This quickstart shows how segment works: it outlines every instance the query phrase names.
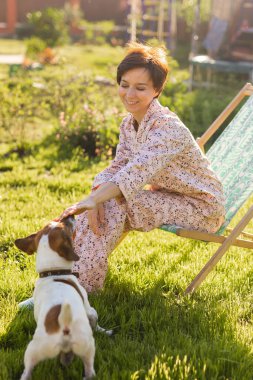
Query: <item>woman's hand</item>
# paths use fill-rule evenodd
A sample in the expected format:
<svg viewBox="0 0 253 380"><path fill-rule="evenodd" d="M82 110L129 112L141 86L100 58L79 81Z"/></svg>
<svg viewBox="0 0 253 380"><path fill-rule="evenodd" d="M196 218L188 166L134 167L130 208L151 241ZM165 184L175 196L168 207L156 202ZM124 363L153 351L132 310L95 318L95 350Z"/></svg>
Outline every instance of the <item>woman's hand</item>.
<svg viewBox="0 0 253 380"><path fill-rule="evenodd" d="M91 210L96 208L97 206L96 202L95 201L92 197L87 197L87 198L69 207L65 210L63 212L60 216L60 217L55 220L61 220L71 215L77 215L82 213L87 210Z"/></svg>
<svg viewBox="0 0 253 380"><path fill-rule="evenodd" d="M80 214L87 210L93 210L88 213L88 222L90 227L95 234L100 234L99 227L100 224L104 224L104 208L103 203L108 200L115 198L122 197L122 193L119 187L115 184L111 182L107 182L102 184L88 197L82 201L75 204L66 209L60 216L60 217L55 219L55 221L59 221L68 216Z"/></svg>

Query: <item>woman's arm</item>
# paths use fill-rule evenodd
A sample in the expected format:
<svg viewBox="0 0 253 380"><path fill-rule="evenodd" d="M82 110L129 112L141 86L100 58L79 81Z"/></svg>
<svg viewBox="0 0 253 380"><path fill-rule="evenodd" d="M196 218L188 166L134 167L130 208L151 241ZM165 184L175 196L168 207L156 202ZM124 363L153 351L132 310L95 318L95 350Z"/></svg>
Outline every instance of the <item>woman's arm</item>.
<svg viewBox="0 0 253 380"><path fill-rule="evenodd" d="M111 182L107 182L107 183L102 184L98 189L94 191L87 197L81 201L69 207L62 213L58 219L63 220L61 219L65 218L70 215L77 215L82 213L87 210L92 210L96 208L99 204L104 202L113 198L116 198L122 196L122 193L117 185Z"/></svg>
<svg viewBox="0 0 253 380"><path fill-rule="evenodd" d="M102 203L113 198L116 198L122 196L122 193L119 187L115 184L111 182L107 182L102 184L101 184L97 190L91 193L90 198L92 198L96 204Z"/></svg>

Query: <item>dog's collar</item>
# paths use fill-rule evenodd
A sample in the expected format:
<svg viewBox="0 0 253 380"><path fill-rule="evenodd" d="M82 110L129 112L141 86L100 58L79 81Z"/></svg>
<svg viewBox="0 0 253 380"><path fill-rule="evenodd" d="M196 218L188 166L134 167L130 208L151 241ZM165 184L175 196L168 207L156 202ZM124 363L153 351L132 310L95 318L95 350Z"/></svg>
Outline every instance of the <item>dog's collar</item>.
<svg viewBox="0 0 253 380"><path fill-rule="evenodd" d="M67 270L61 269L63 270L54 270L41 272L39 273L39 277L42 278L53 276L68 275L74 275L78 278L79 277L79 273L77 272L72 272L71 270Z"/></svg>

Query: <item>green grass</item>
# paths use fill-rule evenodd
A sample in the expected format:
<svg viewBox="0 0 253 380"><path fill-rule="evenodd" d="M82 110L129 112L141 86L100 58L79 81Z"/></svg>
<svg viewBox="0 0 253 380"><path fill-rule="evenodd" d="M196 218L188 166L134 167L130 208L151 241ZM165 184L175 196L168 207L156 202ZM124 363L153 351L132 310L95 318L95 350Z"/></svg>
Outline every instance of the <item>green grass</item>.
<svg viewBox="0 0 253 380"><path fill-rule="evenodd" d="M23 41L12 39L0 39L0 54L24 54L25 52L25 44Z"/></svg>
<svg viewBox="0 0 253 380"><path fill-rule="evenodd" d="M75 44L56 48L55 51L61 62L64 62L64 69L67 71L76 70L74 72L81 71L88 75L98 75L110 77L115 80L115 66L119 63L123 56L123 47L118 47L114 48L108 45L97 46L87 45L81 45ZM0 54L25 54L26 49L24 41L4 39L0 39ZM8 65L0 65L0 78L6 78L8 75ZM52 69L57 71L57 66Z"/></svg>
<svg viewBox="0 0 253 380"><path fill-rule="evenodd" d="M183 290L215 251L218 245L183 239L160 230L147 233L131 232L109 258L109 269L104 288L99 294L90 296L90 302L98 311L100 325L115 329L116 335L111 338L95 333L96 347L95 369L99 380L143 379L150 380L162 379L173 380L253 380L253 358L252 354L253 336L253 313L252 304L253 264L249 250L231 248L193 297L184 297ZM60 213L64 208L88 194L94 176L106 166L107 162L85 160L77 154L70 160L60 160L53 144L46 146L39 142L52 133L53 125L48 121L35 120L32 137L33 147L31 154L21 159L14 154L7 157L3 155L11 149L8 142L0 144L0 299L0 380L17 380L23 369L24 351L34 332L35 324L32 311L18 311L17 303L32 295L36 275L33 256L27 256L15 248L14 240L36 231ZM82 54L75 55L80 47L62 47L61 54L66 57L66 70L77 68L95 74L110 76L111 71L109 61L114 65L120 59L121 49L82 47ZM77 357L69 368L62 370L57 359L39 364L33 372L32 380L81 379L82 363ZM233 223L243 214L242 210ZM250 199L246 206L253 203ZM252 222L248 230L253 228Z"/></svg>
<svg viewBox="0 0 253 380"><path fill-rule="evenodd" d="M124 51L122 47L113 48L108 45L97 46L85 45L73 45L71 46L63 47L58 49L59 55L64 58L69 66L74 65L78 69L83 71L88 74L92 74L110 76L115 80L115 67L120 61L123 57L123 53Z"/></svg>
<svg viewBox="0 0 253 380"><path fill-rule="evenodd" d="M195 295L189 298L182 295L186 286L218 246L179 238L160 230L148 233L131 232L110 257L110 264L104 290L97 295L90 296L90 302L98 311L101 325L115 329L117 333L112 339L95 333L97 351L95 365L98 379L236 379L241 380L252 379L253 368L252 357L252 294L253 264L245 249L232 248ZM1 212L0 263L1 267L0 286L0 379L18 379L23 367L23 358L25 347L31 338L35 328L32 311L18 311L17 303L31 295L36 277L33 257L21 253L13 246L14 239L34 232L60 213L66 206L88 194L94 175L105 166L106 162L91 162L75 157L69 162L57 162L54 150L46 151L42 149L21 161L14 156L1 161ZM32 378L37 380L52 379L80 379L82 363L77 359L67 370L62 370L57 360L43 362L36 367Z"/></svg>

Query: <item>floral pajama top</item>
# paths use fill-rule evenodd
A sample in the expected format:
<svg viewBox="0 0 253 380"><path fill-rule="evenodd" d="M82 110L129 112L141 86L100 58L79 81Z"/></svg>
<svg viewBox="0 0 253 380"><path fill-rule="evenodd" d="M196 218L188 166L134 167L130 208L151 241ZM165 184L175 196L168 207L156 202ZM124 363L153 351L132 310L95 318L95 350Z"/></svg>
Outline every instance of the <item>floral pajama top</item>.
<svg viewBox="0 0 253 380"><path fill-rule="evenodd" d="M113 182L118 185L128 203L147 184L151 185L150 189L171 193L191 198L196 205L201 204L203 215L217 217L224 217L224 198L222 185L216 175L212 170L208 161L197 144L191 133L178 117L166 107L162 106L157 99L154 98L136 133L134 126L134 117L130 114L124 119L120 128L120 136L115 159L112 162L110 166L96 176L93 184L94 188L107 181Z"/></svg>

